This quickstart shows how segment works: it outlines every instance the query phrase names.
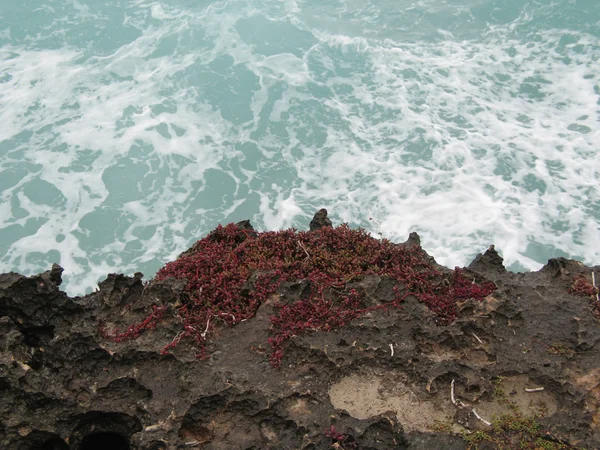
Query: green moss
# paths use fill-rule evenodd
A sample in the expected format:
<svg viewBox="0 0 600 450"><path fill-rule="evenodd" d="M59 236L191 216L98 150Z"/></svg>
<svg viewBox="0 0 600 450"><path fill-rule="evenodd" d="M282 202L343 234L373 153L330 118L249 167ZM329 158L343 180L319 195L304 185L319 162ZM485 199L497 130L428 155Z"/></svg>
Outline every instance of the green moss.
<svg viewBox="0 0 600 450"><path fill-rule="evenodd" d="M432 426L429 428L433 431L439 433L451 434L452 432L452 423L448 422L444 422L437 420L436 420Z"/></svg>
<svg viewBox="0 0 600 450"><path fill-rule="evenodd" d="M492 421L492 426L485 431L478 431L471 433L463 433L463 437L468 446L468 450L476 450L485 445L485 448L494 448L500 450L518 449L529 450L555 450L572 449L576 448L552 439L548 430L534 417L525 417L519 414L513 415L503 415L497 418Z"/></svg>
<svg viewBox="0 0 600 450"><path fill-rule="evenodd" d="M565 344L559 343L555 343L553 344L547 348L547 352L550 354L558 356L564 356L568 358L572 357L573 356L575 352L567 346Z"/></svg>
<svg viewBox="0 0 600 450"><path fill-rule="evenodd" d="M492 383L493 387L493 391L492 395L496 398L501 399L506 399L506 394L502 386L502 382L504 379L504 377L500 376L493 378Z"/></svg>

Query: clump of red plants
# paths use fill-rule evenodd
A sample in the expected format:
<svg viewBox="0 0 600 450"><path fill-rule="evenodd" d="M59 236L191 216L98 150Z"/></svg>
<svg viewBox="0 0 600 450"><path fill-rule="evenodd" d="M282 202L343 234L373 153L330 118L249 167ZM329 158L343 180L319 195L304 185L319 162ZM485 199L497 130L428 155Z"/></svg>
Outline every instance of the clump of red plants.
<svg viewBox="0 0 600 450"><path fill-rule="evenodd" d="M184 329L162 352L167 352L186 337L195 340L199 357L205 357L207 336L218 322L233 326L253 317L260 305L276 292L282 283L304 281L308 287L308 294L293 303L275 303L276 313L271 317L270 362L278 368L284 355L285 344L290 338L308 330L330 331L340 328L374 308L398 307L408 295L414 295L436 314L441 325L452 322L457 317L456 302L460 299L472 298L480 300L496 289L493 283L476 284L473 280L466 278L458 268L445 274L435 268L427 254L418 246L405 246L374 238L362 229L354 230L345 225L334 228L329 227L309 232L290 230L256 233L232 224L218 228L194 245L194 250L161 268L154 279L161 280L171 277L187 280L186 291L188 298L176 309ZM394 301L380 306L366 307L361 294L357 290L345 288L347 283L358 281L370 274L389 277L399 282ZM143 331L155 327L164 316L165 307L155 307L151 314L141 323L113 336L117 340L136 338Z"/></svg>
<svg viewBox="0 0 600 450"><path fill-rule="evenodd" d="M568 290L570 294L585 297L591 297L592 308L593 312L596 316L600 317L600 289L589 283L588 279L584 275L574 276L573 282Z"/></svg>
<svg viewBox="0 0 600 450"><path fill-rule="evenodd" d="M569 290L571 294L579 296L594 296L598 293L598 289L589 283L589 282L585 276L575 276L572 284Z"/></svg>
<svg viewBox="0 0 600 450"><path fill-rule="evenodd" d="M332 440L332 444L337 444L337 448L346 449L350 450L351 449L355 449L357 448L356 444L353 440L352 436L342 433L338 432L335 426L331 425L329 429L325 431L324 435Z"/></svg>

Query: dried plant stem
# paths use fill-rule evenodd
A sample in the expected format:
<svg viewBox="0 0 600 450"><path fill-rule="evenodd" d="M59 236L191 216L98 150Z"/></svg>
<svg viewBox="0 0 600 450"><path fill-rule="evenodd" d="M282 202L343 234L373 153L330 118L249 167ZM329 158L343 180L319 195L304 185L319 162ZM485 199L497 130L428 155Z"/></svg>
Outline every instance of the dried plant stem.
<svg viewBox="0 0 600 450"><path fill-rule="evenodd" d="M454 390L455 380L453 379L451 383L451 400L454 405L457 405L457 403L455 399Z"/></svg>
<svg viewBox="0 0 600 450"><path fill-rule="evenodd" d="M204 332L201 333L201 337L204 339L205 338L209 328L210 322L211 317L209 317L207 321L206 327L204 331Z"/></svg>
<svg viewBox="0 0 600 450"><path fill-rule="evenodd" d="M177 345L179 343L185 332L186 331L180 331L173 339L169 345L169 347L173 347Z"/></svg>
<svg viewBox="0 0 600 450"><path fill-rule="evenodd" d="M150 285L148 284L150 283L146 282L143 287L142 291L139 297L133 302L132 307L136 305L143 297L147 287Z"/></svg>
<svg viewBox="0 0 600 450"><path fill-rule="evenodd" d="M459 401L456 400L454 390L455 382L454 378L451 383L451 400L452 402L455 406L463 408L468 407L468 405L459 400ZM471 412L472 411L474 416L483 423L488 426L489 426L493 425L488 421L484 419L478 414L474 408L471 408Z"/></svg>
<svg viewBox="0 0 600 450"><path fill-rule="evenodd" d="M297 241L297 243L302 249L305 252L306 256L305 261L307 261L310 257L310 255L305 247L302 243L303 242Z"/></svg>
<svg viewBox="0 0 600 450"><path fill-rule="evenodd" d="M472 411L475 416L475 417L488 426L489 426L493 425L488 421L484 419L478 414L474 408L473 407Z"/></svg>

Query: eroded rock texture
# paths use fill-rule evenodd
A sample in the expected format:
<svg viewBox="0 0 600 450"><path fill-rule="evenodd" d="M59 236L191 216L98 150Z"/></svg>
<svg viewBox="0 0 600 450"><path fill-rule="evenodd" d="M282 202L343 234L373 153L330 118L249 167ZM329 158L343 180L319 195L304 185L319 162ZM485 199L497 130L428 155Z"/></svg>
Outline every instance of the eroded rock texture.
<svg viewBox="0 0 600 450"><path fill-rule="evenodd" d="M302 294L302 283L288 285L259 308L257 315L233 328L217 327L209 343L209 360L198 361L188 345L180 345L168 356L160 352L182 329L174 312L186 283L172 279L144 284L140 273L132 277L111 274L99 286L99 291L84 297L70 298L59 290L62 269L56 265L49 271L29 278L13 273L0 275L0 447L8 449L151 449L463 449L469 446L461 434L488 428L474 413L487 420L505 413L536 417L547 431L547 444L600 449L600 329L590 297L574 296L568 292L575 276L589 276L594 269L566 259L551 260L539 273L507 273L494 247L476 258L466 272L474 278L492 280L499 288L482 302L462 302L458 319L450 326L438 326L432 312L410 296L401 309L375 310L338 331L305 333L292 339L280 369L274 369L268 361L269 318L277 301L297 301ZM144 319L152 306L170 305L161 324L136 339L117 343L103 335L102 329L125 328ZM372 275L352 285L377 303L393 296L391 280ZM454 379L455 405L451 398L451 384ZM420 243L415 233L409 244ZM328 226L325 215L319 226Z"/></svg>

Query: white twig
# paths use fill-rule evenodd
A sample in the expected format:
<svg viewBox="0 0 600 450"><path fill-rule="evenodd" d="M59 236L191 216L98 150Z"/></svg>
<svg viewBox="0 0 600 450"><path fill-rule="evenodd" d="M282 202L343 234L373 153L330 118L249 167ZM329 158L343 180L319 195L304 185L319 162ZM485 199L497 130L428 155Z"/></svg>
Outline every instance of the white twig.
<svg viewBox="0 0 600 450"><path fill-rule="evenodd" d="M172 344L178 344L182 337L185 332L186 331L180 331L173 339L171 343Z"/></svg>
<svg viewBox="0 0 600 450"><path fill-rule="evenodd" d="M484 343L476 334L472 332L472 334L480 344L484 344Z"/></svg>
<svg viewBox="0 0 600 450"><path fill-rule="evenodd" d="M394 355L394 351L393 344L389 344L390 349L391 353L391 357L395 356Z"/></svg>
<svg viewBox="0 0 600 450"><path fill-rule="evenodd" d="M525 392L536 392L543 391L544 389L544 387L538 387L536 388L524 388Z"/></svg>
<svg viewBox="0 0 600 450"><path fill-rule="evenodd" d="M597 287L595 276L595 272L592 272L592 276L593 286L597 291L598 289L598 285ZM599 303L600 301L600 292L597 292L596 295L596 299Z"/></svg>
<svg viewBox="0 0 600 450"><path fill-rule="evenodd" d="M210 321L211 317L209 317L207 321L207 324L205 329L204 332L201 333L201 337L204 339L209 328Z"/></svg>
<svg viewBox="0 0 600 450"><path fill-rule="evenodd" d="M489 426L493 425L488 421L484 419L480 416L479 415L473 407L472 410L472 411L475 416L475 417L488 426Z"/></svg>
<svg viewBox="0 0 600 450"><path fill-rule="evenodd" d="M451 383L451 400L454 405L463 408L469 406L462 402L463 401L458 401L456 400L454 392L455 380L453 379ZM484 419L478 414L474 408L470 408L476 418L488 426L489 426L493 425L488 421Z"/></svg>
<svg viewBox="0 0 600 450"><path fill-rule="evenodd" d="M150 283L146 282L143 287L143 288L142 292L138 298L132 305L132 307L134 306L142 299L147 287L150 285L148 284Z"/></svg>
<svg viewBox="0 0 600 450"><path fill-rule="evenodd" d="M457 405L454 394L454 390L455 380L453 379L451 383L451 400L454 405Z"/></svg>
<svg viewBox="0 0 600 450"><path fill-rule="evenodd" d="M300 246L307 256L306 255L305 261L309 259L310 257L310 255L304 245L299 241L297 241L297 244Z"/></svg>

